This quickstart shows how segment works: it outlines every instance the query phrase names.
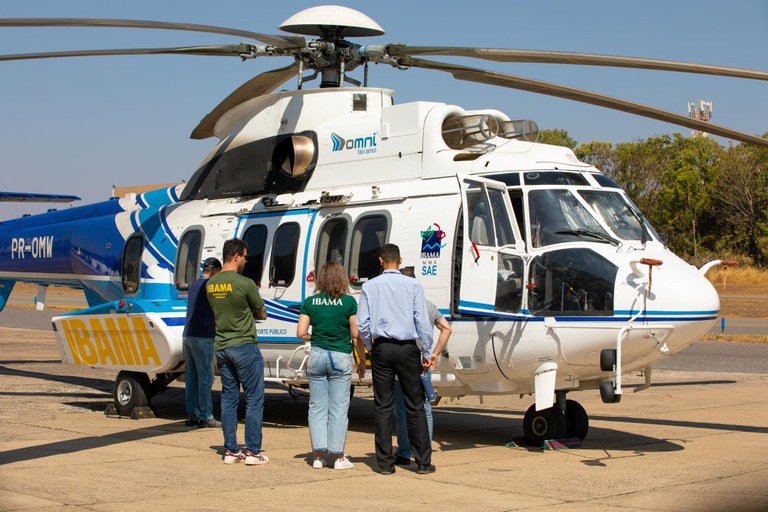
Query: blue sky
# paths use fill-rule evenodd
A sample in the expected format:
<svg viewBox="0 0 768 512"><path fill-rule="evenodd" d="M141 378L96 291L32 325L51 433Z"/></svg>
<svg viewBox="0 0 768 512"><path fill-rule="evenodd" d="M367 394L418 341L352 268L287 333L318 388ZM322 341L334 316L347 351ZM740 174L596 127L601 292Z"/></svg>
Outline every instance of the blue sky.
<svg viewBox="0 0 768 512"><path fill-rule="evenodd" d="M78 194L83 204L108 198L112 185L120 186L188 180L215 140L193 141L188 136L197 122L230 92L256 74L289 63L284 59L262 59L243 63L234 58L179 56L135 56L127 57L96 57L0 63L0 152L2 156L0 190ZM717 1L701 0L592 1L538 1L430 2L391 0L387 2L336 2L360 10L376 20L388 33L382 37L361 39L357 42L534 49L627 55L768 70L768 3L764 0ZM464 59L455 62L587 89L685 114L688 101L713 100L713 122L752 134L768 132L768 82L635 70L535 64L506 64ZM401 71L379 65L370 69L370 85L395 88L397 103L419 100L441 101L469 108L496 108L515 118L535 119L542 129L563 128L578 141L604 140L619 143L671 132L688 133L688 129L595 107L528 93L453 80L448 74L418 70ZM134 0L130 2L35 0L1 2L0 17L77 17L142 19L218 25L268 33L280 33L278 27L289 15L320 3L292 0L273 2L230 0L220 3L196 0ZM96 28L0 28L0 54L79 49L144 47L239 43L239 38L187 32ZM0 205L0 219L46 210L49 205Z"/></svg>

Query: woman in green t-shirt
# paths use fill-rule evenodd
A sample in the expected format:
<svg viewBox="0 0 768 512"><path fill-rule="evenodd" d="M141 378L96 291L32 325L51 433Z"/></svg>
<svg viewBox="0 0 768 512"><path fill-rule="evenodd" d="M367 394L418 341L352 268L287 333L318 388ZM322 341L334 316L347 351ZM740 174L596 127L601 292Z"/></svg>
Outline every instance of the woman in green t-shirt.
<svg viewBox="0 0 768 512"><path fill-rule="evenodd" d="M312 346L306 372L310 389L310 396L308 420L312 446L315 457L312 468L319 469L325 467L325 452L335 456L334 469L350 469L354 467L344 453L348 422L348 412L354 347L358 357L357 373L362 378L365 372L365 355L362 341L358 339L356 323L357 304L354 298L348 294L349 288L348 280L343 267L336 262L326 262L319 271L316 283L316 294L307 298L301 306L297 334L300 339L311 342ZM312 333L307 332L311 324Z"/></svg>

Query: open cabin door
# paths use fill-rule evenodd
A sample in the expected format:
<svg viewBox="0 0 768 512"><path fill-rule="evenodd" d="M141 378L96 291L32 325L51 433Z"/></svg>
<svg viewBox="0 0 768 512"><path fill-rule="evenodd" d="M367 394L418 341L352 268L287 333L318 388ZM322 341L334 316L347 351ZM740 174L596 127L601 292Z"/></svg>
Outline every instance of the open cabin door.
<svg viewBox="0 0 768 512"><path fill-rule="evenodd" d="M485 316L495 316L519 313L522 301L524 281L523 243L519 233L513 209L504 183L459 174L457 177L461 191L463 228L460 249L461 267L457 306L458 313Z"/></svg>

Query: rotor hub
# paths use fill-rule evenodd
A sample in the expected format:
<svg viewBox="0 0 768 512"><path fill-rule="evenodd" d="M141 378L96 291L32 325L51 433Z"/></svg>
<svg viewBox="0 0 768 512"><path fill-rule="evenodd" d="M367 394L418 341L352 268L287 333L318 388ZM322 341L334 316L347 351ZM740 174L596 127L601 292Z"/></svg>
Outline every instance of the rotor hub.
<svg viewBox="0 0 768 512"><path fill-rule="evenodd" d="M326 5L306 9L290 17L280 25L280 29L287 32L304 35L317 36L324 40L334 40L346 37L362 37L377 36L385 34L381 26L369 17L359 11L346 7L331 5Z"/></svg>

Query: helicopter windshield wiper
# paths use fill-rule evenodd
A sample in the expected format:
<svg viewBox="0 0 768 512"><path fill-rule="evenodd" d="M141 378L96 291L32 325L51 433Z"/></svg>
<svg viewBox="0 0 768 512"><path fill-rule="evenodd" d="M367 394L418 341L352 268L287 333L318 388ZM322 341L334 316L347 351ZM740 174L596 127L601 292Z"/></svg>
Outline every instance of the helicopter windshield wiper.
<svg viewBox="0 0 768 512"><path fill-rule="evenodd" d="M559 230L554 233L557 234L566 234L578 236L583 237L587 237L595 239L600 242L609 243L615 246L619 246L620 242L607 234L582 228L577 229Z"/></svg>
<svg viewBox="0 0 768 512"><path fill-rule="evenodd" d="M626 207L629 211L636 219L639 223L641 228L641 242L644 247L650 237L648 231L645 221L644 217L628 204L624 203Z"/></svg>

